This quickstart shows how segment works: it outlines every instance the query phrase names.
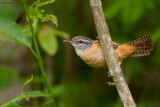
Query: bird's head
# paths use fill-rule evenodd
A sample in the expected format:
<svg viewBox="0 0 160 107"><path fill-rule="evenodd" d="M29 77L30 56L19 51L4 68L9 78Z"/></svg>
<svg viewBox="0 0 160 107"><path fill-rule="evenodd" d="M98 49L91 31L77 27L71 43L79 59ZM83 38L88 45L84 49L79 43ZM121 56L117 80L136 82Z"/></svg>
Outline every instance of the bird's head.
<svg viewBox="0 0 160 107"><path fill-rule="evenodd" d="M77 36L69 40L65 40L62 42L67 42L73 45L76 51L76 52L78 55L84 52L89 48L92 46L93 42L93 40L89 38L82 36Z"/></svg>

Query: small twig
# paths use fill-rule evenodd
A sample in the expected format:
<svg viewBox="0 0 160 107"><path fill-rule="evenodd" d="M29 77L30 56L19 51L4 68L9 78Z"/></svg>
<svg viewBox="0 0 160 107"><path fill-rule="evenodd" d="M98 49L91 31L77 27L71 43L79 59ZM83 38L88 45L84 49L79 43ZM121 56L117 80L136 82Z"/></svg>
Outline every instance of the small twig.
<svg viewBox="0 0 160 107"><path fill-rule="evenodd" d="M131 94L129 89L122 72L119 64L116 57L112 43L108 27L105 20L104 15L102 8L102 5L100 0L89 0L93 15L96 27L100 40L103 52L109 69L110 73L114 75L113 78L114 83L120 96L122 102L124 106L125 107L136 107L136 105Z"/></svg>

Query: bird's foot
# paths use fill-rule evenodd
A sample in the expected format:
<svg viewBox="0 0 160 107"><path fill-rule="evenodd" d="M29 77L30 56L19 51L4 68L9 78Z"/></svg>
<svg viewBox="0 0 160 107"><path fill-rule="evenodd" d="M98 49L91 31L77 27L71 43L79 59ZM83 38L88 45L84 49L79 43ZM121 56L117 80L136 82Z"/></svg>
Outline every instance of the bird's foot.
<svg viewBox="0 0 160 107"><path fill-rule="evenodd" d="M99 40L99 37L98 36L95 38Z"/></svg>
<svg viewBox="0 0 160 107"><path fill-rule="evenodd" d="M112 82L108 82L106 83L110 86L114 86L115 84Z"/></svg>
<svg viewBox="0 0 160 107"><path fill-rule="evenodd" d="M110 71L108 73L108 77L113 77L114 76Z"/></svg>

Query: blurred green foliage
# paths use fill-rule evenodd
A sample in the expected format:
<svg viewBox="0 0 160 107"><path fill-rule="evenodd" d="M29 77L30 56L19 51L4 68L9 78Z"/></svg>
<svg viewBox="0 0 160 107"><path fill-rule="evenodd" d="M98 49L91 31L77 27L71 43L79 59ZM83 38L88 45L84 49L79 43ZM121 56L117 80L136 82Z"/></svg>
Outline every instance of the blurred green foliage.
<svg viewBox="0 0 160 107"><path fill-rule="evenodd" d="M44 30L46 30L43 26L42 31L39 32L38 37L39 42L41 46L48 54L53 55L57 52L58 46L57 40L55 36L52 34L47 34L49 33L46 34L47 31Z"/></svg>
<svg viewBox="0 0 160 107"><path fill-rule="evenodd" d="M18 73L14 71L14 70L0 66L0 87L3 88L5 86L6 87L12 84L17 81L18 74L16 74Z"/></svg>
<svg viewBox="0 0 160 107"><path fill-rule="evenodd" d="M38 33L37 37L38 36L39 43L43 50L50 55L55 55L58 49L58 42L56 36L57 36L61 37L65 39L69 38L69 34L65 32L51 28L51 27L44 25L39 29Z"/></svg>
<svg viewBox="0 0 160 107"><path fill-rule="evenodd" d="M51 4L42 7L34 6L29 10L33 13L32 17L35 24L37 32L36 36L37 36L42 55L49 81L52 85L52 93L55 97L56 104L60 107L122 107L118 94L114 86L108 86L106 83L113 80L107 76L108 69L94 69L87 66L75 53L72 46L63 43L61 40L70 38L80 34L94 39L97 35L91 11L88 0L58 0ZM160 71L160 20L160 4L159 0L107 0L102 0L104 14L111 34L112 40L121 43L128 42L143 36L147 34L151 35L154 45L154 49L149 56L134 58L128 58L123 61L121 66L133 96L138 107L160 107L160 93L160 77L159 79ZM12 67L9 62L15 63L19 61L15 55L18 50L19 45L14 48L10 48L15 52L7 51L9 53L4 53L6 48L4 44L0 44L1 50L0 55L4 54L5 55L12 54L5 61L2 56L0 56L0 92L7 93L3 88L7 85L6 89L11 87L8 85L14 85L13 82L16 83L16 78L20 81L25 78L30 76L33 72L34 77L31 83L30 91L39 90L41 94L34 94L37 100L28 100L26 105L38 105L47 106L43 103L49 104L43 99L37 99L37 97L45 97L46 89L44 88L41 75L36 71L39 71L35 58L31 55L29 50L25 53L26 57L21 58L23 66L21 65L25 70L10 70L9 67ZM0 0L0 33L1 41L8 45L8 38L30 48L32 44L31 40L30 31L27 24L26 25L25 15L22 3L18 0L7 2L4 0ZM16 99L21 97L20 101L26 101L26 96L22 98L22 95L16 95L19 97L12 97ZM51 23L46 22L42 24L42 20L52 20L55 26ZM29 6L34 2L31 0L26 0ZM47 17L47 13L56 15ZM47 3L49 0L40 0ZM47 18L42 19L42 14ZM37 17L41 20L34 19L34 17ZM41 24L36 25L38 20ZM58 19L58 26L56 29L57 21ZM0 102L1 105L6 102ZM7 102L15 106L15 104ZM7 66L3 67L6 63ZM51 0L52 3L55 0Z"/></svg>

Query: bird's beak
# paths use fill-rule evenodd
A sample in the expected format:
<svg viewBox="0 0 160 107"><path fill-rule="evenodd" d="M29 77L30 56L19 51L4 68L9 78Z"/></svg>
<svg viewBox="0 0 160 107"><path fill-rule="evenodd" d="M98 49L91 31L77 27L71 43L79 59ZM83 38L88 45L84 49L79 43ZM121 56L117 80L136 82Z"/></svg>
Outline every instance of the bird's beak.
<svg viewBox="0 0 160 107"><path fill-rule="evenodd" d="M66 42L70 43L74 42L70 39L68 40L63 40L63 42Z"/></svg>

